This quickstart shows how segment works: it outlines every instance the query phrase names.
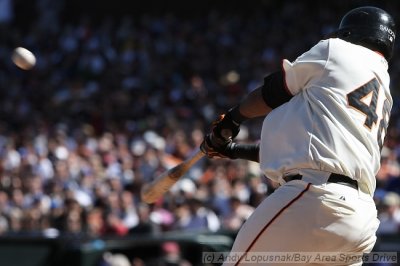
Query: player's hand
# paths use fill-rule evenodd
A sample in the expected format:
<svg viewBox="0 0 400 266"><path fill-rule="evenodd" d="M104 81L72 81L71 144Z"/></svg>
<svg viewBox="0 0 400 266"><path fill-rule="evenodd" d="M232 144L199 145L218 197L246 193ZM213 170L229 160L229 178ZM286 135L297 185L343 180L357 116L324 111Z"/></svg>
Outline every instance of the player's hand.
<svg viewBox="0 0 400 266"><path fill-rule="evenodd" d="M206 136L205 137L201 145L200 144L200 149L207 157L212 158L223 158L236 159L233 152L236 144L231 141L233 140L229 139L223 143L219 142L216 142L214 137L212 133L211 133Z"/></svg>
<svg viewBox="0 0 400 266"><path fill-rule="evenodd" d="M213 122L212 129L212 135L213 141L222 145L227 143L228 140L231 140L235 138L238 134L240 130L240 124L234 121L230 112L226 113L228 114L222 115L217 120Z"/></svg>

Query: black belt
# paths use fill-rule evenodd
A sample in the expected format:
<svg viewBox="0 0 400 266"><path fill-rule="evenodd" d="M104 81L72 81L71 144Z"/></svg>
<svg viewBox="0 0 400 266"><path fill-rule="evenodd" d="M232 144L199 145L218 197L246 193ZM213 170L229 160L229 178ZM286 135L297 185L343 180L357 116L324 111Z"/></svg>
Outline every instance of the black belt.
<svg viewBox="0 0 400 266"><path fill-rule="evenodd" d="M345 185L354 188L354 189L358 189L358 182L355 180L347 176L339 174L333 173L332 173L329 177L327 181L329 183L335 183ZM301 180L303 176L299 174L291 176L289 176L284 178L285 181L288 182L292 180Z"/></svg>

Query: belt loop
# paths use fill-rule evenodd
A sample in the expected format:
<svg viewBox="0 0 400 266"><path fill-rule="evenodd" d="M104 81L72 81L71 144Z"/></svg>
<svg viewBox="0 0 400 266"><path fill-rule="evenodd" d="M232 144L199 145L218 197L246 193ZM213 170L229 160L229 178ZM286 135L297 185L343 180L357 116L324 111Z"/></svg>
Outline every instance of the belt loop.
<svg viewBox="0 0 400 266"><path fill-rule="evenodd" d="M285 184L286 184L286 182L283 176L281 176L278 178L278 182L281 186Z"/></svg>
<svg viewBox="0 0 400 266"><path fill-rule="evenodd" d="M311 169L300 169L298 173L303 176L302 180L308 183L312 183L314 185L322 185L326 184L329 177L331 173L329 172Z"/></svg>

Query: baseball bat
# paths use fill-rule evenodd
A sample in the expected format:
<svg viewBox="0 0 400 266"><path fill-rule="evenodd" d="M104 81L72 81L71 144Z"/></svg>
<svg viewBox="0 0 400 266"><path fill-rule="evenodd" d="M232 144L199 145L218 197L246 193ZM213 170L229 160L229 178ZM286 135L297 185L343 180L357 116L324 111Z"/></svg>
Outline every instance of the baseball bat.
<svg viewBox="0 0 400 266"><path fill-rule="evenodd" d="M199 150L199 151L186 160L172 168L166 171L161 174L150 183L143 186L141 192L141 197L144 202L149 203L153 203L159 199L163 195L188 171L196 162L203 158L204 154Z"/></svg>

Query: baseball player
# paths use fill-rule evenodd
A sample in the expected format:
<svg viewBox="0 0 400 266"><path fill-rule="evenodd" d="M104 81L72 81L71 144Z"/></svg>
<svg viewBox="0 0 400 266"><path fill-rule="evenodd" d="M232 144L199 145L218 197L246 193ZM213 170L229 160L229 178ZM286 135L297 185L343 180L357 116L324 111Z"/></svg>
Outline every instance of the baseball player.
<svg viewBox="0 0 400 266"><path fill-rule="evenodd" d="M248 159L259 162L262 171L269 178L280 183L279 187L260 204L238 233L231 252L241 254L240 258L226 265L277 264L264 256L265 261L252 261L256 254L270 254L267 252L300 252L314 254L314 263L334 265L362 265L361 259L346 261L345 255L370 252L375 244L378 225L377 212L373 197L376 185L375 176L380 166L380 153L388 125L392 102L389 86L388 62L392 56L395 39L395 24L393 18L381 8L367 6L352 9L342 18L339 29L293 61L283 60L281 69L265 77L264 84L246 96L242 102L231 109L215 123L211 132L205 138L200 149L210 158L219 157ZM232 141L239 132L240 124L246 120L265 115L259 144L237 144ZM289 264L302 265L297 261L290 261L290 257L286 257Z"/></svg>

